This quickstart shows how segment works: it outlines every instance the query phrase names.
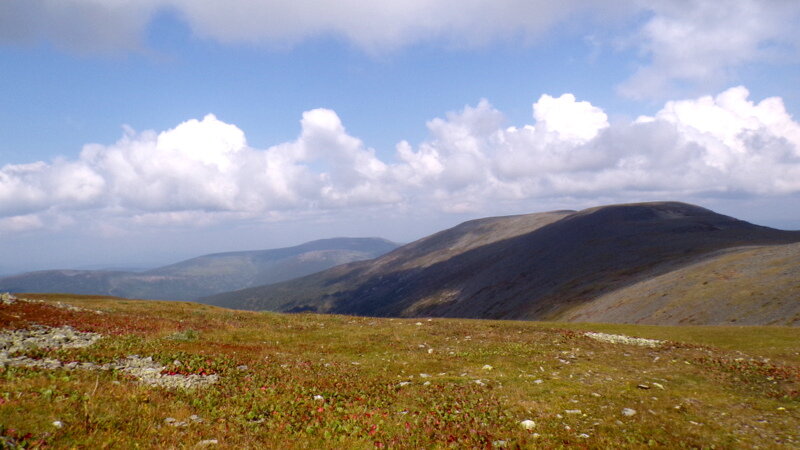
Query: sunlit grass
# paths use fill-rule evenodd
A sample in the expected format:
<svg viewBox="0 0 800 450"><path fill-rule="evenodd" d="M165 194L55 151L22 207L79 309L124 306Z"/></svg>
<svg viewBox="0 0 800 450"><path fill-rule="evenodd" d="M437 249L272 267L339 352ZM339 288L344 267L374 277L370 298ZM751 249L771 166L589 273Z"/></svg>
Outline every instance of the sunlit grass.
<svg viewBox="0 0 800 450"><path fill-rule="evenodd" d="M234 311L181 302L152 302L68 296L41 296L48 302L60 301L101 313L71 311L41 304L0 305L0 327L19 328L34 323L71 326L107 336L90 348L30 351L33 356L106 363L133 354L152 357L173 373L217 373L222 380L211 388L181 391L145 386L123 373L34 369L14 367L0 368L0 430L11 442L60 447L138 446L145 447L190 447L207 440L216 440L219 447L341 448L554 447L763 447L800 445L800 407L799 330L791 328L654 327L650 326L449 320L409 320L301 314L295 315ZM666 347L650 348L599 342L582 335L584 329L671 341ZM537 424L528 431L519 425L526 418ZM169 417L186 425L176 427L164 422ZM625 408L637 411L629 416L622 413Z"/></svg>

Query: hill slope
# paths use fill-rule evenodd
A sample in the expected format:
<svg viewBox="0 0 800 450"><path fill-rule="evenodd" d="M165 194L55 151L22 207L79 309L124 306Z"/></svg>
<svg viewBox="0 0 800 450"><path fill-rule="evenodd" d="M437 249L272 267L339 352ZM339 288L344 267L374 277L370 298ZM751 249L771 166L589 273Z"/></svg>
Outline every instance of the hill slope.
<svg viewBox="0 0 800 450"><path fill-rule="evenodd" d="M284 311L311 311L380 316L425 316L547 320L559 318L567 312L607 294L698 261L716 251L749 245L779 245L800 241L800 233L770 229L734 219L697 206L674 202L601 206L577 212L568 211L486 219L466 223L402 247L377 259L337 267L300 279L214 296L204 300L223 306L248 309L268 309ZM595 320L589 315L582 320Z"/></svg>
<svg viewBox="0 0 800 450"><path fill-rule="evenodd" d="M671 325L698 324L714 325L729 324L745 325L764 324L800 325L800 243L774 246L735 248L719 252L702 261L639 282L602 296L563 315L561 320L578 321L613 322Z"/></svg>
<svg viewBox="0 0 800 450"><path fill-rule="evenodd" d="M652 448L796 448L800 443L800 327L687 327L437 319L424 321L304 314L287 315L225 310L201 304L39 295L28 300L0 298L0 448L231 448L347 449L494 448L523 449L554 448L631 449Z"/></svg>
<svg viewBox="0 0 800 450"><path fill-rule="evenodd" d="M56 292L95 295L113 295L121 297L184 300L193 300L199 297L246 287L278 282L320 271L344 263L373 258L394 249L397 245L383 239L373 238L337 238L314 241L292 247L267 250L230 252L206 255L144 272L96 271L55 270L34 272L0 278L0 291L21 292Z"/></svg>

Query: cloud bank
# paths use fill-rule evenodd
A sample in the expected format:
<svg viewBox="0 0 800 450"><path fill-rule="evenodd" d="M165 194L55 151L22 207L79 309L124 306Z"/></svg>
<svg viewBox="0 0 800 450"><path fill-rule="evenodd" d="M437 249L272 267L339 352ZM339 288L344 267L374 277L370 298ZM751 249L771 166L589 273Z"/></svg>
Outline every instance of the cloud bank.
<svg viewBox="0 0 800 450"><path fill-rule="evenodd" d="M7 233L103 222L156 226L193 223L202 225L231 220L272 220L303 215L336 214L376 207L405 207L418 211L475 212L497 203L534 205L538 199L558 197L596 199L685 198L695 196L791 195L800 193L800 125L786 112L781 98L771 97L754 103L745 87L733 87L716 96L668 102L653 115L622 123L610 123L604 110L567 93L557 97L542 95L532 106L532 124L506 127L504 115L485 100L428 122L429 138L417 145L400 141L391 157L381 158L376 151L348 132L334 110L316 109L303 113L298 138L262 150L248 146L244 131L209 114L200 120L191 119L169 130L137 132L126 127L123 137L111 145L87 144L77 158L0 167L0 230Z"/></svg>
<svg viewBox="0 0 800 450"><path fill-rule="evenodd" d="M376 2L329 0L294 2L271 0L140 0L134 2L118 0L4 0L0 5L0 43L20 43L44 40L63 48L84 53L142 50L148 26L159 13L170 12L187 24L197 37L229 44L252 43L283 47L317 37L336 37L371 53L386 52L421 43L433 43L449 47L480 46L501 40L531 43L552 33L584 35L605 48L616 47L631 51L638 58L632 75L619 86L620 92L634 98L659 98L659 93L676 84L716 85L714 80L729 80L737 69L751 63L790 58L796 60L800 51L800 2L792 0L738 0L734 5L713 0L609 0L598 2L579 0L476 0L467 2L452 0L391 0Z"/></svg>

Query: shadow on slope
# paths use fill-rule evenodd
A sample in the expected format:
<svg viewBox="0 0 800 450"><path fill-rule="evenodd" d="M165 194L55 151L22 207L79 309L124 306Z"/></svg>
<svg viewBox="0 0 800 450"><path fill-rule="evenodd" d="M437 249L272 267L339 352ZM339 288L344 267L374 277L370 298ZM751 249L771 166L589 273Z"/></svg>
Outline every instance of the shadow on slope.
<svg viewBox="0 0 800 450"><path fill-rule="evenodd" d="M410 244L378 259L336 268L293 281L212 297L211 301L218 305L251 309L272 309L286 311L311 311L378 316L431 316L518 319L557 319L564 311L641 280L696 261L710 252L736 246L781 244L800 241L800 233L776 230L747 223L695 206L681 203L666 202L598 207L575 213L562 212L529 232L478 246L428 264L408 264L414 248L425 248L425 240ZM497 218L497 226L502 226L502 218Z"/></svg>

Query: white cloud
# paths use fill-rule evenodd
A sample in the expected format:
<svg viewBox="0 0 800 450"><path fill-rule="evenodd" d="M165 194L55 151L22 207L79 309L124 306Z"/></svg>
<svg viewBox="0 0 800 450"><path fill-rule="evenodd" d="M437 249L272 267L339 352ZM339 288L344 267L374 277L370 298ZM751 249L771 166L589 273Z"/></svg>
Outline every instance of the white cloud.
<svg viewBox="0 0 800 450"><path fill-rule="evenodd" d="M38 229L44 226L41 219L37 215L34 214L30 215L21 215L3 218L0 218L0 231L8 233L14 233L28 231Z"/></svg>
<svg viewBox="0 0 800 450"><path fill-rule="evenodd" d="M533 105L532 123L519 127L505 127L503 114L485 101L427 122L430 138L416 146L404 141L397 145L395 160L383 160L360 140L348 134L335 111L320 108L303 113L299 138L261 150L249 147L243 131L210 115L200 120L192 119L164 132L126 130L123 138L111 145L88 144L77 159L6 166L0 169L0 228L8 232L38 227L62 227L91 221L100 229L125 229L125 225L159 227L174 224L207 226L220 221L277 220L309 215L347 214L369 207L387 205L419 211L482 211L499 203L522 205L559 197L624 200L685 198L694 196L767 195L800 194L800 124L792 119L779 97L753 102L744 86L731 88L714 97L670 101L652 116L643 116L632 122L610 124L603 110L568 93L557 97L543 95Z"/></svg>
<svg viewBox="0 0 800 450"><path fill-rule="evenodd" d="M735 70L748 63L770 61L779 56L796 57L800 48L800 30L797 26L800 15L800 2L789 0L740 0L732 4L711 0L659 0L643 2L651 17L630 39L630 43L646 60L631 77L619 86L621 93L634 98L664 98L678 83L698 83L708 86L725 85L731 78Z"/></svg>
<svg viewBox="0 0 800 450"><path fill-rule="evenodd" d="M431 43L452 47L474 47L501 40L513 40L529 44L556 29L561 33L583 34L591 42L621 42L639 54L639 64L632 75L619 86L620 92L634 98L667 98L673 86L687 83L716 88L729 82L737 69L749 63L775 60L787 56L796 58L800 49L800 2L793 0L739 0L734 5L713 0L607 0L602 2L529 0L391 0L376 2L329 0L298 2L271 0L5 0L0 3L0 42L25 42L47 40L61 47L81 52L142 51L147 27L157 14L165 11L173 13L187 24L196 36L229 44L252 43L283 47L317 37L337 37L370 53L385 52L420 43Z"/></svg>

